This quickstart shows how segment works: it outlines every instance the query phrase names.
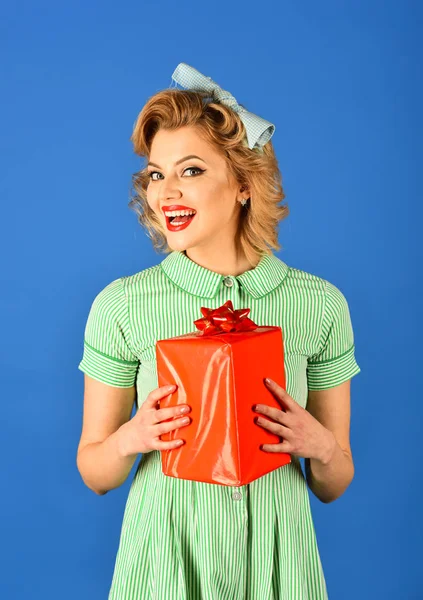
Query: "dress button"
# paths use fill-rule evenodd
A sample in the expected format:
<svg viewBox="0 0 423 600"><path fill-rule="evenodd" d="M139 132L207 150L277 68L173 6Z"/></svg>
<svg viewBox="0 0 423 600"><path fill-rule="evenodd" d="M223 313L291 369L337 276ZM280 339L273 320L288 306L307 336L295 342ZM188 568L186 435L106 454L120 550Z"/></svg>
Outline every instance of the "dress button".
<svg viewBox="0 0 423 600"><path fill-rule="evenodd" d="M229 277L225 277L223 281L224 285L227 287L232 287L233 285L233 280Z"/></svg>
<svg viewBox="0 0 423 600"><path fill-rule="evenodd" d="M232 495L233 500L241 500L242 496L241 493L240 493L236 491Z"/></svg>

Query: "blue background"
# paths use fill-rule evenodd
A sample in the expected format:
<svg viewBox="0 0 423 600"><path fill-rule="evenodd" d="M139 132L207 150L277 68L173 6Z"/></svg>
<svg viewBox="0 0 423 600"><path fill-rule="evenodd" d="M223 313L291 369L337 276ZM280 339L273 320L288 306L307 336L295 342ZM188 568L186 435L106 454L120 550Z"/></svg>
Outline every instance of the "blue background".
<svg viewBox="0 0 423 600"><path fill-rule="evenodd" d="M237 2L218 4L144 0L140 2L20 2L2 6L0 22L1 87L1 179L2 332L1 357L2 402L1 599L105 600L110 585L125 504L133 472L123 486L100 498L84 485L76 467L76 452L82 425L83 374L76 368L82 357L84 325L94 296L111 281L162 261L128 206L131 175L142 165L129 140L136 117L149 96L170 85L170 77L178 62L187 62L228 89L243 105L277 125L273 141L280 164L290 217L280 225L281 258L291 266L316 274L337 285L348 299L355 335L356 357L362 371L352 382L351 442L356 471L354 481L341 498L326 506L311 494L312 509L330 600L423 599L421 579L421 430L422 402L417 384L419 316L417 306L421 261L416 242L422 236L417 203L422 194L417 168L422 159L422 3L409 1Z"/></svg>

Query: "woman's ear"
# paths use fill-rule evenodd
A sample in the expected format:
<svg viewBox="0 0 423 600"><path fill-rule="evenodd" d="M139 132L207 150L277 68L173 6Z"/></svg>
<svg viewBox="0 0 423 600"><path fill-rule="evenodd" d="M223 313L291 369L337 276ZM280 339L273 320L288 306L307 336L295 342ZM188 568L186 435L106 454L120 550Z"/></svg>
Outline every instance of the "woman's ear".
<svg viewBox="0 0 423 600"><path fill-rule="evenodd" d="M249 192L248 185L246 184L241 184L239 188L238 200L240 201L244 198L248 198L250 194Z"/></svg>

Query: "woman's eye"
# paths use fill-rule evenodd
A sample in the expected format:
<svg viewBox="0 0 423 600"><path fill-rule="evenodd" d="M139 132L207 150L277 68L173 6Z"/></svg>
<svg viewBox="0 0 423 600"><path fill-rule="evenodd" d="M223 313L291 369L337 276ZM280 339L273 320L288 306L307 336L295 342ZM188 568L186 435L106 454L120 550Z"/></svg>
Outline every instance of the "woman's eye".
<svg viewBox="0 0 423 600"><path fill-rule="evenodd" d="M188 170L191 171L196 171L200 174L205 171L201 169L196 167L188 167L188 168L184 170L184 172Z"/></svg>
<svg viewBox="0 0 423 600"><path fill-rule="evenodd" d="M197 167L189 167L183 170L184 174L186 170L187 171L196 171L198 175L204 172L204 170ZM150 171L152 172L148 172L148 177L149 175L150 180L157 181L157 178L153 177L154 174L163 175L159 172L155 171Z"/></svg>

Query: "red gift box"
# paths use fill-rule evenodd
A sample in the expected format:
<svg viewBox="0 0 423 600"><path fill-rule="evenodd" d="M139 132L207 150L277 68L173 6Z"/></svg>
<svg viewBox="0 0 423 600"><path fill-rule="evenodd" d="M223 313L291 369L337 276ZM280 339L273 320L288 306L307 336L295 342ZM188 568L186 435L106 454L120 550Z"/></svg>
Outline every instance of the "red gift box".
<svg viewBox="0 0 423 600"><path fill-rule="evenodd" d="M184 335L156 341L156 353L159 387L174 384L178 386L175 392L160 400L160 408L188 404L191 408L189 425L161 435L163 441L183 439L186 443L178 448L162 451L162 471L166 475L178 478L232 486L244 485L292 461L289 453L269 453L259 448L263 444L280 443L279 437L253 422L258 415L253 410L254 404L265 404L282 410L281 405L264 384L264 378L269 377L286 389L282 329L277 326L258 326L248 317L249 307L234 311L232 303L229 299L225 304L217 309L200 308L204 317L193 322L199 330Z"/></svg>

